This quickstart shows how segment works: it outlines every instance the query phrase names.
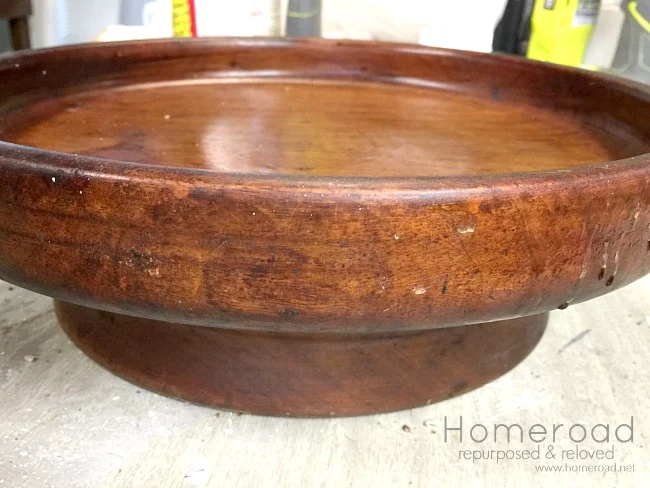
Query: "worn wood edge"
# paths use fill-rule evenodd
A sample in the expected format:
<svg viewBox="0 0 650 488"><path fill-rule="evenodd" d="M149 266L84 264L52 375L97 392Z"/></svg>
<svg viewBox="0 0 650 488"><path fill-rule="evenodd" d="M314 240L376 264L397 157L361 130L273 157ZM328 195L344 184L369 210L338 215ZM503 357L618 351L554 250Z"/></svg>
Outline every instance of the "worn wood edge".
<svg viewBox="0 0 650 488"><path fill-rule="evenodd" d="M94 297L90 289L80 289L69 283L57 284L49 270L41 270L42 276L14 265L8 251L0 275L25 287L80 304L164 320L202 325L214 325L225 320L225 326L277 329L286 326L300 330L328 330L333 324L337 330L437 327L466 324L533 314L589 299L633 281L646 273L650 267L641 249L647 238L645 229L650 160L647 154L615 162L554 171L500 175L436 178L330 178L228 174L178 168L156 167L67 155L0 143L0 168L9 186L17 182L8 176L18 176L28 186L40 182L59 182L44 190L57 201L57 207L49 216L55 218L77 217L106 219L106 215L88 213L70 200L71 193L82 187L99 191L86 191L83 202L93 208L110 205L110 198L95 195L102 192L145 192L150 195L165 194L168 209L181 210L181 219L191 217L190 212L227 200L239 205L277 207L287 223L294 217L299 225L310 226L304 215L295 214L295 202L323 210L336 206L352 215L359 205L372 205L374 213L393 211L397 206L429 208L435 213L431 224L439 225L445 214L454 209L475 216L482 210L481 204L515 208L519 200L539 199L556 206L566 205L567 195L591 195L593 201L615 198L618 212L636 200L637 212L629 208L629 221L611 218L599 221L601 211L578 204L565 210L565 216L577 221L590 214L582 229L591 236L580 236L578 247L587 253L604 242L612 246L632 240L636 243L631 258L629 253L616 264L617 279L605 287L600 284L582 287L585 269L578 270L547 297L535 304L522 298L522 303L497 301L491 307L466 314L462 308L453 308L436 322L435 314L439 309L425 313L421 305L432 306L429 300L415 307L415 316L406 316L398 310L385 316L375 313L353 314L355 297L337 313L327 315L306 309L293 314L290 304L272 310L254 313L217 304L198 310L187 304L158 302L150 292L145 300L132 302L117 290L117 296ZM475 58L491 63L497 62L490 56L450 52L433 49L362 43L334 43L324 41L248 40L227 40L190 42L156 41L151 44L170 48L172 53L155 55L184 55L196 48L208 50L221 46L299 46L330 48L334 45L352 49L372 49ZM127 43L104 47L88 46L77 49L89 56L99 52L105 56L118 55L148 56L144 48ZM6 202L25 217L44 208L6 186L10 198ZM4 230L13 235L50 241L45 234L35 234L17 220ZM142 223L128 215L112 215L105 222L123 229L137 227ZM36 68L50 53L66 54L71 48L58 48L24 57ZM637 97L647 98L648 92L627 84L608 80L617 87ZM188 196L193 197L195 207L186 211L182 207ZM405 217L395 216L387 220L395 226L406 222ZM182 234L189 230L179 223L167 229ZM155 235L139 245L145 247L156 243ZM579 73L585 79L599 80L590 73ZM363 221L371 231L379 224ZM539 65L536 69L568 71ZM55 275L59 263L49 263ZM283 242L281 235L278 242L290 247L296 243ZM489 219L493 223L502 216L496 214ZM537 220L544 216L531 214ZM620 225L629 227L621 232Z"/></svg>

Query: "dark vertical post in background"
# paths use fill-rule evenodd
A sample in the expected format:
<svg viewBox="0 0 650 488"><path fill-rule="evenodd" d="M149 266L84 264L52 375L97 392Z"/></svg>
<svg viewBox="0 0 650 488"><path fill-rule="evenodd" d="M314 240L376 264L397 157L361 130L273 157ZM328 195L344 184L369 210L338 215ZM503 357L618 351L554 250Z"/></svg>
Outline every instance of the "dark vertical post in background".
<svg viewBox="0 0 650 488"><path fill-rule="evenodd" d="M23 49L27 49L31 47L28 18L32 13L32 6L30 0L0 0L0 19L8 19L12 42L13 49L18 50Z"/></svg>
<svg viewBox="0 0 650 488"><path fill-rule="evenodd" d="M290 0L288 5L286 23L286 36L295 37L320 37L321 33L321 13L322 7L321 0Z"/></svg>

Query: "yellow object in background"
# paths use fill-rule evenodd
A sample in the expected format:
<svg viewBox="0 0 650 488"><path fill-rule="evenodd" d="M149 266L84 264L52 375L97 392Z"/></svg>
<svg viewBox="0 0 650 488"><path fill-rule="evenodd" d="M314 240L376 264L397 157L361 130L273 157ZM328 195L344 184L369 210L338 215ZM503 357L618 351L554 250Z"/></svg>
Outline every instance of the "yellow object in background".
<svg viewBox="0 0 650 488"><path fill-rule="evenodd" d="M175 37L197 37L196 13L194 0L172 0L172 12L173 32Z"/></svg>
<svg viewBox="0 0 650 488"><path fill-rule="evenodd" d="M531 34L527 54L527 58L571 66L578 66L582 63L590 37L594 29L600 5L600 0L535 0L531 21Z"/></svg>

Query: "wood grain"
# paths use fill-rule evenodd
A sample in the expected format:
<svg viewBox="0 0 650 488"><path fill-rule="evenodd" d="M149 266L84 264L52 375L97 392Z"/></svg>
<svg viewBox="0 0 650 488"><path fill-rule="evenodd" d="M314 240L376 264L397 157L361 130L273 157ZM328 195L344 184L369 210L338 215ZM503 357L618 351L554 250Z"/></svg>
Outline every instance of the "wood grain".
<svg viewBox="0 0 650 488"><path fill-rule="evenodd" d="M137 385L178 398L230 410L276 416L344 416L393 411L445 400L478 387L508 372L528 355L542 337L548 318L545 314L499 322L463 327L452 327L408 334L291 334L272 332L246 332L159 322L99 311L58 301L55 306L58 319L66 333L83 351L100 364Z"/></svg>
<svg viewBox="0 0 650 488"><path fill-rule="evenodd" d="M176 147L169 157L193 147L178 163L229 165L246 160L255 146L269 155L268 164L296 170L299 127L314 131L306 121L327 104L359 98L337 121L332 108L321 110L331 130L349 127L349 137L327 137L339 158L323 155L297 163L326 173L344 166L368 144L356 145L368 132L357 131L351 119L385 133L371 139L389 141L394 135L388 120L397 119L397 147L427 138L415 125L441 128L446 117L450 130L462 134L455 161L482 171L536 170L540 159L551 158L558 171L446 178L351 178L223 173L150 166L52 153L3 144L0 162L0 228L0 276L67 301L121 313L201 325L222 322L245 328L311 330L403 330L473 323L538 313L600 295L644 275L650 268L648 248L650 181L647 156L570 168L609 156L623 157L648 147L650 131L642 110L650 104L647 90L590 73L492 56L383 44L294 40L198 40L65 48L3 59L0 72L11 73L4 93L4 125L7 137L60 149L96 151L93 130L142 126L141 143L128 139L108 142L149 161L162 154L161 139ZM206 135L226 157L194 159L196 133L221 110L212 101L234 99L223 131ZM502 128L484 123L493 116L501 123L517 112L534 120L544 111L544 130L554 121L565 131L535 132L534 124L515 124ZM360 165L393 175L404 161L386 157L384 141L375 156ZM194 108L205 95L205 111L188 110L188 131L156 132L179 118L183 102ZM252 121L265 96L270 108L259 110L258 141L239 131L233 120ZM293 90L320 103L282 106ZM286 139L277 135L287 111L295 110L298 124L290 124ZM419 171L436 173L446 162L432 154ZM86 90L128 86L98 99ZM289 77L319 82L297 84L265 83ZM69 96L95 100L79 107L66 105ZM409 138L399 134L408 114L413 114ZM241 153L220 145L233 134ZM469 147L491 156L484 159L461 154ZM523 136L515 142L496 136L513 132ZM281 147L286 141L291 156L283 160ZM579 131L566 113L584 122ZM317 142L306 154L321 153ZM446 137L431 131L433 143ZM435 104L448 107L436 115ZM589 136L588 125L600 128Z"/></svg>
<svg viewBox="0 0 650 488"><path fill-rule="evenodd" d="M201 79L94 91L42 102L22 111L23 125L14 125L2 135L6 140L43 149L150 164L205 168L221 172L331 176L403 177L468 175L554 169L603 162L639 154L647 147L631 133L618 134L596 128L565 111L556 111L489 98L476 97L445 90L383 84L369 81L314 80L308 82L281 77L250 79L234 77L214 80Z"/></svg>
<svg viewBox="0 0 650 488"><path fill-rule="evenodd" d="M316 334L316 340L336 340L344 351L351 334L367 334L368 345L381 333L390 336L498 321L541 314L602 295L644 276L650 269L650 93L647 88L592 73L502 57L390 44L316 40L210 39L70 47L6 57L0 60L0 73L6 79L0 104L0 192L0 277L70 304L143 320L214 328L209 336L242 332L240 348L248 343L245 331L274 334ZM281 379L292 370L290 347L271 363L279 380L263 392L284 399ZM388 372L399 366L397 358L377 352L359 374L370 382L378 363ZM494 375L480 370L474 376L450 378L448 384L482 384ZM350 409L341 400L339 413L374 411L384 389L374 399ZM398 388L399 375L382 374L385 388ZM486 359L478 341L466 361ZM298 395L288 413L305 414ZM412 406L410 394L401 395L401 406ZM141 336L133 351L149 346ZM352 390L339 385L339 395L352 395ZM239 399L215 404L241 406ZM246 367L243 355L233 370ZM311 395L323 388L315 382Z"/></svg>

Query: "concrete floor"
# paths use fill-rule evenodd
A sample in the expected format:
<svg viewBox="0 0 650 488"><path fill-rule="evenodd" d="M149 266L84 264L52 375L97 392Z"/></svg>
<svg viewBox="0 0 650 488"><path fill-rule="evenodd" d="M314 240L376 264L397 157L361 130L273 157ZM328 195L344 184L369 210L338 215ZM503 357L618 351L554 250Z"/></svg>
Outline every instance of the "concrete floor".
<svg viewBox="0 0 650 488"><path fill-rule="evenodd" d="M108 373L80 353L57 326L49 299L0 281L0 487L133 487L374 486L408 487L429 486L521 486L650 487L649 408L650 281L649 277L608 296L553 313L549 327L539 346L522 364L490 385L451 400L422 408L390 414L342 419L279 419L222 412L177 401L145 391ZM540 442L499 439L479 443L469 440L469 428L478 422L491 429L495 423L520 424L526 429L538 422L551 430L553 424L610 424L610 442L599 443L590 438L576 444L561 430L557 439ZM535 448L540 445L541 460L465 460L460 450L503 452ZM575 449L587 451L614 449L614 460L547 460L544 453ZM613 436L616 425L629 422L633 416L633 442L621 443ZM445 442L444 419L456 427L461 415L464 428L463 443L455 433ZM565 472L539 472L535 466L559 466ZM614 463L631 471L598 473ZM624 440L628 435L624 427L619 436ZM595 436L602 439L604 426ZM573 438L582 436L578 428Z"/></svg>

